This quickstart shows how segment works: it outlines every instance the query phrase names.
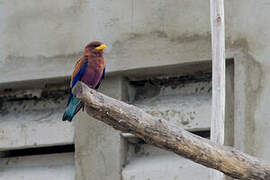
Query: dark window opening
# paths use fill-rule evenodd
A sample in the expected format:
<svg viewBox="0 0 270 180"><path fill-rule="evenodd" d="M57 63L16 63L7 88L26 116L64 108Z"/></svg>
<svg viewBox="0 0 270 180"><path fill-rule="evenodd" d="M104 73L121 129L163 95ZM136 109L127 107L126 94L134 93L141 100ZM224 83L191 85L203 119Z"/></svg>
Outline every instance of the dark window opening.
<svg viewBox="0 0 270 180"><path fill-rule="evenodd" d="M190 132L201 137L205 138L210 139L210 130L204 130L206 131L202 131Z"/></svg>
<svg viewBox="0 0 270 180"><path fill-rule="evenodd" d="M64 153L73 152L75 151L75 147L74 144L69 144L71 145L62 145L58 146L44 147L33 148L21 149L12 150L4 151L1 152L3 158L4 157L14 157L23 156L40 155L49 154Z"/></svg>

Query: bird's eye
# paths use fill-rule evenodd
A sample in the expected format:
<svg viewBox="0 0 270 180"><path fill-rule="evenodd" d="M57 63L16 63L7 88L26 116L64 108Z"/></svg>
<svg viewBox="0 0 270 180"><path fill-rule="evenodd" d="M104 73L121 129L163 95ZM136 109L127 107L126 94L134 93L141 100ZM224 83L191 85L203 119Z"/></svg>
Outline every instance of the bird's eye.
<svg viewBox="0 0 270 180"><path fill-rule="evenodd" d="M90 46L93 48L95 48L99 46L98 44L94 44Z"/></svg>

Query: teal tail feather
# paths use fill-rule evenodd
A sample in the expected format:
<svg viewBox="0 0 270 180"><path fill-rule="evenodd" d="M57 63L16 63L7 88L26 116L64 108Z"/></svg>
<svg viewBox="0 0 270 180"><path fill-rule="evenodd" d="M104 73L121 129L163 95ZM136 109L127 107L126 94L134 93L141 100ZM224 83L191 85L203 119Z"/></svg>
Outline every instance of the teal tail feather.
<svg viewBox="0 0 270 180"><path fill-rule="evenodd" d="M65 112L62 118L63 121L72 121L73 118L81 108L82 108L83 104L79 99L74 96L71 96L68 103L67 108L66 106Z"/></svg>

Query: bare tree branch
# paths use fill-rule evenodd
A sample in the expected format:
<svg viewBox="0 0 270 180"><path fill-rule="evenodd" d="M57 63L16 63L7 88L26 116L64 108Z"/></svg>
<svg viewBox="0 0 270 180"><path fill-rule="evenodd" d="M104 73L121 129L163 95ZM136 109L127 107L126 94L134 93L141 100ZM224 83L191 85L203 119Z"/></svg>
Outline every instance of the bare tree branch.
<svg viewBox="0 0 270 180"><path fill-rule="evenodd" d="M131 133L144 140L148 143L166 150L171 151L177 154L207 167L216 169L234 178L243 179L249 179L270 180L270 165L255 158L239 151L233 148L214 144L208 140L195 135L177 126L171 124L167 121L163 119L153 117L142 110L134 106L109 97L87 87L84 83L78 82L76 86L73 88L73 92L77 98L81 99L85 103L86 107L85 108L87 113L91 116L113 127L118 130Z"/></svg>

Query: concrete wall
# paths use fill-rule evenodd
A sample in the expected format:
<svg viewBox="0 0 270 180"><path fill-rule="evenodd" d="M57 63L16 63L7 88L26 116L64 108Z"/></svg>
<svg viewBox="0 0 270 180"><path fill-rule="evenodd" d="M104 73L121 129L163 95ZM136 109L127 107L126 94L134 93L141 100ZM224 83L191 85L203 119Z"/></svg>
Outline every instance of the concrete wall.
<svg viewBox="0 0 270 180"><path fill-rule="evenodd" d="M47 179L56 180L73 180L75 176L74 169L74 153L64 153L62 154L38 155L35 156L6 158L2 159L0 163L0 174L1 172L0 179L3 180L16 180L20 179L35 180L37 179L42 180L49 180Z"/></svg>
<svg viewBox="0 0 270 180"><path fill-rule="evenodd" d="M146 1L120 0L113 3L109 0L103 1L63 1L65 0L34 2L32 0L24 1L20 1L13 0L1 2L1 11L4 24L1 28L2 35L1 40L3 46L1 64L1 77L0 82L9 82L22 80L50 78L68 76L73 67L73 64L80 55L86 43L91 40L95 39L103 41L108 45L107 53L108 65L108 72L115 72L138 68L174 64L178 64L184 62L196 61L210 58L210 41L208 4L203 1L183 1L183 5L177 0L168 2L158 1ZM14 72L9 70L14 68L18 69ZM201 42L200 45L193 41ZM187 21L196 22L191 24ZM24 67L19 65L24 63ZM182 13L176 16L179 12Z"/></svg>
<svg viewBox="0 0 270 180"><path fill-rule="evenodd" d="M53 94L52 92L45 96L45 89L37 89L35 90L16 91L10 93L6 92L2 92L0 97L1 99L1 104L0 137L0 150L7 150L34 147L49 146L56 145L69 144L73 143L74 131L73 123L67 123L59 121L61 119L65 104L68 97L66 92L57 90L62 93ZM18 97L17 94L23 95Z"/></svg>
<svg viewBox="0 0 270 180"><path fill-rule="evenodd" d="M143 144L138 146L130 145L129 144L128 161L129 162L123 170L122 175L123 173L123 180L162 180L166 179L170 180L197 179L201 179L206 180L210 178L210 174L208 168L201 166L203 165L196 164L188 160L178 156L177 155L151 146L146 144Z"/></svg>
<svg viewBox="0 0 270 180"><path fill-rule="evenodd" d="M173 0L169 1L155 0L146 1L124 0L115 1L73 0L40 1L26 0L22 1L16 0L5 1L1 0L0 6L0 78L1 98L8 92L1 89L9 88L14 89L23 87L30 89L40 87L44 88L46 84L66 82L66 77L70 75L76 59L80 57L85 44L93 39L103 41L109 46L106 52L108 77L108 87L105 92L120 99L126 94L125 86L118 79L140 80L151 77L166 76L174 77L184 75L193 70L194 63L207 61L211 59L209 2L201 0ZM270 147L268 140L270 125L268 121L270 115L268 109L270 99L268 95L270 88L269 47L270 42L269 7L268 0L255 1L249 0L225 1L226 29L226 57L234 59L234 65L232 83L234 98L230 100L234 105L234 112L230 115L234 117L234 124L232 141L235 147L250 154L270 161ZM56 103L52 100L53 107L59 108L50 110L51 114L42 111L42 106L50 106L51 102L38 102L38 106L30 114L24 111L16 111L22 108L14 102L1 103L1 114L0 149L6 149L33 147L35 143L46 146L50 144L65 144L74 143L73 125L64 124L59 122L62 100ZM126 163L123 159L126 146L119 133L96 122L87 122L86 117L82 114L75 126L75 135L77 179L86 179L82 177L107 177L113 172L115 179L120 179L121 166ZM94 164L99 163L100 156L99 152L103 152L106 158L116 153L116 166L112 168L109 164L96 166L102 168L92 176L87 170ZM132 166L132 162L123 171L123 177L129 178ZM140 107L150 108L145 101L136 101ZM47 116L47 120L40 123L26 120L41 119ZM51 132L52 137L44 136L44 127ZM35 107L34 102L28 101L27 105ZM88 159L82 161L81 151ZM88 133L86 127L96 130ZM100 147L94 150L91 143ZM117 146L113 147L110 142L116 142ZM12 107L7 113L2 110ZM206 71L202 65L200 71ZM89 157L92 153L97 154L93 157ZM18 115L23 118L19 121ZM106 139L100 140L100 136Z"/></svg>

